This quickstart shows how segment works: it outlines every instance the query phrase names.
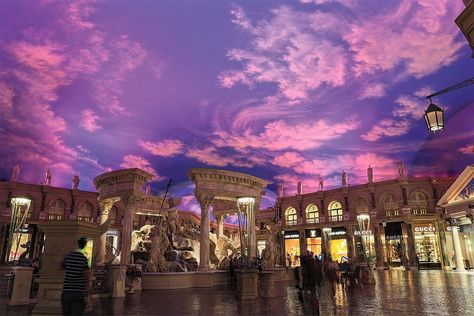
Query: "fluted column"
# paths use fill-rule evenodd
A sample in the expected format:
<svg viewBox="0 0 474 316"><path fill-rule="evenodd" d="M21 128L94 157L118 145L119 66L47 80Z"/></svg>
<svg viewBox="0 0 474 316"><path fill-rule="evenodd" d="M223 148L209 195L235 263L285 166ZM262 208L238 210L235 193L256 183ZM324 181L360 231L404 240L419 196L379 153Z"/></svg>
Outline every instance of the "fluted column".
<svg viewBox="0 0 474 316"><path fill-rule="evenodd" d="M197 198L200 205L201 211L200 239L200 255L199 270L209 270L210 236L210 207L214 198L206 195L202 195Z"/></svg>
<svg viewBox="0 0 474 316"><path fill-rule="evenodd" d="M226 216L225 215L221 215L217 217L218 222L217 237L218 238L224 235L224 225Z"/></svg>
<svg viewBox="0 0 474 316"><path fill-rule="evenodd" d="M121 239L121 254L120 261L121 265L125 265L130 263L131 245L131 238L133 226L133 218L134 210L136 206L140 200L140 198L135 196L130 196L127 201L123 219Z"/></svg>
<svg viewBox="0 0 474 316"><path fill-rule="evenodd" d="M257 255L257 243L256 238L255 219L255 215L256 213L259 209L259 204L258 202L253 205L254 209L252 210L251 211L251 216L247 219L249 224L248 235L249 233L249 239L250 255L250 259L252 260L256 259Z"/></svg>
<svg viewBox="0 0 474 316"><path fill-rule="evenodd" d="M460 242L459 233L458 234L459 227L457 226L451 226L452 237L454 246L455 257L456 267L456 271L463 271L465 270L464 265L462 251Z"/></svg>
<svg viewBox="0 0 474 316"><path fill-rule="evenodd" d="M109 214L110 210L115 202L117 202L121 199L118 197L113 197L115 198L110 198L99 201L99 206L101 210L100 220L100 226L102 234L100 236L98 240L98 246L97 244L98 252L96 262L99 266L105 263L106 253L106 233L110 227Z"/></svg>

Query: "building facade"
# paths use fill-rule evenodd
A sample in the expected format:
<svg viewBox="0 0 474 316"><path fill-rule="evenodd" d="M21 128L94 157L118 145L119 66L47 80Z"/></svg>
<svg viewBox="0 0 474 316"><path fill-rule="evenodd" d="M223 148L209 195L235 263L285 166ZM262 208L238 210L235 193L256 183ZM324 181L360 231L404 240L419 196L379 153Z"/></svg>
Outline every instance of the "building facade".
<svg viewBox="0 0 474 316"><path fill-rule="evenodd" d="M449 264L449 259L442 246L441 233L447 230L446 222L441 211L437 207L437 202L456 179L449 177L433 177L415 178L402 176L396 179L351 186L345 185L341 188L283 197L279 197L276 204L276 216L281 222L282 248L286 265L299 265L299 255L309 250L316 254L323 254L339 261L348 258L355 261L370 260L379 268L402 267L409 269L418 265L422 268L442 268Z"/></svg>

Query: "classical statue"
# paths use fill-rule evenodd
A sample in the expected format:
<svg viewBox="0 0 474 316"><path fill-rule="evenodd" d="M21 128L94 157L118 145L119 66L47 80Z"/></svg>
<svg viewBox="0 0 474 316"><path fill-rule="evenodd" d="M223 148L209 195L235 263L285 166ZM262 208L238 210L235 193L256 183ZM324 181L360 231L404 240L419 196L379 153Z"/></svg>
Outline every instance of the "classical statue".
<svg viewBox="0 0 474 316"><path fill-rule="evenodd" d="M371 166L369 165L368 169L367 170L368 182L371 183L373 182L373 170Z"/></svg>
<svg viewBox="0 0 474 316"><path fill-rule="evenodd" d="M46 185L51 185L51 180L52 176L49 167L45 173L45 179L43 184Z"/></svg>
<svg viewBox="0 0 474 316"><path fill-rule="evenodd" d="M321 175L319 175L319 180L318 178L319 182L319 190L322 191L323 191L324 183L324 181Z"/></svg>
<svg viewBox="0 0 474 316"><path fill-rule="evenodd" d="M342 179L341 178L342 182L342 186L347 186L347 173L343 170L341 177Z"/></svg>
<svg viewBox="0 0 474 316"><path fill-rule="evenodd" d="M276 253L275 244L273 238L273 233L270 229L269 234L269 238L266 240L265 245L265 249L263 249L262 253L263 265L263 269L270 269L275 267L275 263Z"/></svg>
<svg viewBox="0 0 474 316"><path fill-rule="evenodd" d="M402 161L397 161L397 166L399 177L405 177L404 170L404 165Z"/></svg>
<svg viewBox="0 0 474 316"><path fill-rule="evenodd" d="M76 173L73 177L73 181L72 179L73 184L72 188L74 189L78 189L78 188L80 181L79 175Z"/></svg>
<svg viewBox="0 0 474 316"><path fill-rule="evenodd" d="M279 198L282 198L284 193L284 190L282 185L280 183L277 187L277 193Z"/></svg>
<svg viewBox="0 0 474 316"><path fill-rule="evenodd" d="M298 180L297 185L297 193L298 195L302 195L303 193L302 184L301 180Z"/></svg>
<svg viewBox="0 0 474 316"><path fill-rule="evenodd" d="M19 176L20 171L20 167L19 163L16 163L16 164L13 168L11 176L10 181L17 181Z"/></svg>
<svg viewBox="0 0 474 316"><path fill-rule="evenodd" d="M151 185L149 184L148 183L145 189L145 195L151 195Z"/></svg>

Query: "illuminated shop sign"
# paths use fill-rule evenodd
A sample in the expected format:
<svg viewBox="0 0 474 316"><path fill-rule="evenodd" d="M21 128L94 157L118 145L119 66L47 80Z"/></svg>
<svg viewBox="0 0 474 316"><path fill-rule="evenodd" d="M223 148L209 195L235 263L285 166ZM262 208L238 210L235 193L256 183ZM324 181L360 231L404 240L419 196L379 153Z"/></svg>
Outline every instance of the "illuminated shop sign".
<svg viewBox="0 0 474 316"><path fill-rule="evenodd" d="M314 238L321 237L321 231L317 229L309 229L311 230L306 230L306 234L307 238Z"/></svg>
<svg viewBox="0 0 474 316"><path fill-rule="evenodd" d="M400 235L388 235L390 236L386 236L386 240L401 240L402 238L402 236Z"/></svg>
<svg viewBox="0 0 474 316"><path fill-rule="evenodd" d="M297 232L285 232L285 239L299 239L299 233Z"/></svg>
<svg viewBox="0 0 474 316"><path fill-rule="evenodd" d="M358 230L354 232L354 235L371 235L373 234L371 230L367 231L358 231Z"/></svg>
<svg viewBox="0 0 474 316"><path fill-rule="evenodd" d="M330 235L333 236L341 236L346 234L346 232L344 231L332 231Z"/></svg>
<svg viewBox="0 0 474 316"><path fill-rule="evenodd" d="M414 228L414 231L417 232L435 232L435 227L425 226L418 226Z"/></svg>

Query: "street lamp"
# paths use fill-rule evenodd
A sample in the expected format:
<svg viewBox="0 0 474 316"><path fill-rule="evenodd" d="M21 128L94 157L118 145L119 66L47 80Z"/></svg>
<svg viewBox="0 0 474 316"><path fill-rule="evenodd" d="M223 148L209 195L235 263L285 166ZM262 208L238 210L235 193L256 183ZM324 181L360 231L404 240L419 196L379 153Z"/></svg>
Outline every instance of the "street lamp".
<svg viewBox="0 0 474 316"><path fill-rule="evenodd" d="M469 85L474 84L474 78L471 78L464 81L434 93L427 96L426 95L426 99L429 99L430 103L423 116L427 125L428 131L435 133L435 132L440 131L444 129L444 110L439 107L432 102L432 97L436 96L455 90L465 87Z"/></svg>
<svg viewBox="0 0 474 316"><path fill-rule="evenodd" d="M238 215L239 225L239 229L241 249L241 254L243 258L244 255L243 242L243 214L245 214L247 227L247 234L246 251L247 255L246 256L248 260L250 260L251 252L251 247L256 246L251 243L253 238L255 234L254 230L255 216L254 208L256 199L253 197L238 197L237 200Z"/></svg>
<svg viewBox="0 0 474 316"><path fill-rule="evenodd" d="M14 240L15 238L16 247L12 261L16 260L16 256L18 252L19 243L20 243L23 231L22 229L28 217L29 209L31 204L31 200L27 198L21 198L17 197L11 199L11 210L12 208L10 223L8 243L8 251L11 253ZM14 236L16 232L18 235Z"/></svg>

